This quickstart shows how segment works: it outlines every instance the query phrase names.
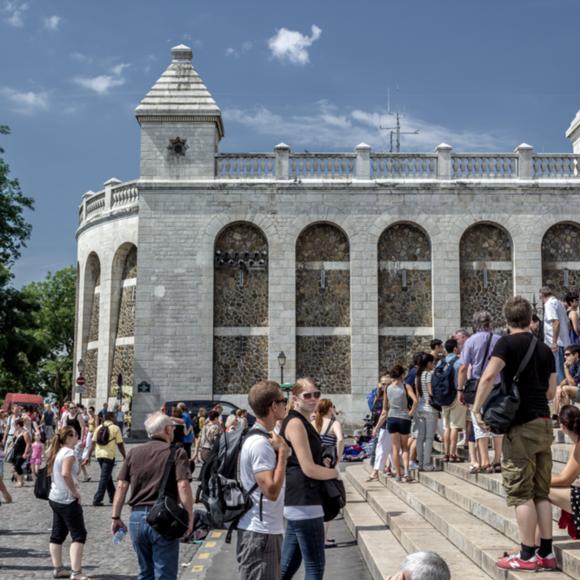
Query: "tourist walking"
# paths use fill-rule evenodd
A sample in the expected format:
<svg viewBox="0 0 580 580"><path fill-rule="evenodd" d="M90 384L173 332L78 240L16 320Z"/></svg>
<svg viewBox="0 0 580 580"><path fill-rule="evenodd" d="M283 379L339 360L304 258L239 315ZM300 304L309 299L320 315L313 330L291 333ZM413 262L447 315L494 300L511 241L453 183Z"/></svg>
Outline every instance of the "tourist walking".
<svg viewBox="0 0 580 580"><path fill-rule="evenodd" d="M507 505L515 508L520 537L521 547L519 552L499 559L496 564L500 569L515 570L551 570L557 567L556 560L552 550L552 508L549 500L552 465L551 447L553 436L548 403L554 397L556 390L555 361L550 349L544 344L538 342L530 331L532 312L531 304L521 296L509 298L504 307L504 314L510 334L500 338L493 349L491 358L481 378L474 406L474 415L481 430L487 428L481 415L482 407L492 390L496 375L500 373L505 384L511 385L530 348L535 348L530 361L521 371L519 380L520 402L516 415L507 433L503 447L502 470L502 482L507 498ZM536 524L540 531L539 549L535 542Z"/></svg>
<svg viewBox="0 0 580 580"><path fill-rule="evenodd" d="M47 404L45 404L41 419L40 420L40 426L44 431L46 438L47 445L49 444L52 438L57 419L51 406L48 402Z"/></svg>
<svg viewBox="0 0 580 580"><path fill-rule="evenodd" d="M145 428L150 441L130 449L119 472L117 488L113 505L111 530L114 535L119 529L128 529L121 517L123 507L129 487L131 488L129 530L133 547L137 555L139 566L139 579L176 580L179 568L179 539L171 540L164 538L147 523L147 517L158 497L167 462L173 449L175 451L173 468L164 493L179 502L188 514L188 528L184 536L190 536L192 529L192 513L193 499L190 483L191 473L189 467L189 460L183 448L171 446L174 426L171 418L161 412L156 412L146 417Z"/></svg>
<svg viewBox="0 0 580 580"><path fill-rule="evenodd" d="M479 311L474 314L473 319L474 334L466 341L461 352L458 385L460 403L468 403L469 453L471 465L470 473L474 474L482 472L491 473L501 471L501 458L502 436L496 435L480 428L472 412L473 399L465 400L468 395L464 390L468 384L468 373L477 393L480 379L489 361L494 348L500 337L492 332L492 318L488 311ZM494 464L490 462L488 448L490 436L494 439ZM497 373L493 384L499 384L500 378Z"/></svg>
<svg viewBox="0 0 580 580"><path fill-rule="evenodd" d="M45 446L42 441L42 437L40 433L35 433L30 457L29 462L32 472L35 477L37 476L41 465L44 459Z"/></svg>
<svg viewBox="0 0 580 580"><path fill-rule="evenodd" d="M449 405L442 405L442 412L444 427L444 434L443 438L444 448L444 456L443 461L456 463L462 461L457 454L457 449L459 433L465 429L466 417L466 409L465 405L461 404L459 394L457 390L459 374L459 370L461 366L459 345L457 339L451 338L445 342L445 349L447 353L443 364L450 367L450 375L449 379L453 381L456 393L455 400Z"/></svg>
<svg viewBox="0 0 580 580"><path fill-rule="evenodd" d="M116 425L119 429L122 436L124 433L125 414L121 404L116 404L114 408L114 421Z"/></svg>
<svg viewBox="0 0 580 580"><path fill-rule="evenodd" d="M240 482L245 491L250 493L253 504L250 510L243 515L238 524L236 556L239 567L241 580L279 580L281 575L281 555L284 527L283 523L284 503L284 486L289 448L284 439L274 432L275 423L284 418L286 407L286 399L278 384L272 381L264 381L254 385L249 391L248 402L256 417L256 422L245 438L240 455Z"/></svg>
<svg viewBox="0 0 580 580"><path fill-rule="evenodd" d="M540 296L544 305L544 342L552 351L555 359L557 379L559 385L564 379L564 352L566 347L570 344L570 340L568 318L565 306L554 296L550 287L544 285L539 292Z"/></svg>
<svg viewBox="0 0 580 580"><path fill-rule="evenodd" d="M373 467L373 471L367 481L374 481L379 479L379 474L383 473L388 462L391 452L391 438L387 429L386 424L388 408L388 389L393 380L387 375L380 377L380 383L382 386L382 392L383 400L381 403L381 412L371 433L372 437L376 439L375 452L375 459L371 464Z"/></svg>
<svg viewBox="0 0 580 580"><path fill-rule="evenodd" d="M333 403L330 399L320 399L315 412L315 417L312 424L320 436L323 449L328 448L333 448L337 458L337 462L341 460L344 450L344 438L342 426L337 417L336 409ZM336 547L336 540L329 537L330 522L325 522L325 548ZM386 454L385 459L390 455L390 448L382 451ZM383 460L382 470L386 464ZM379 451L377 447L377 456Z"/></svg>
<svg viewBox="0 0 580 580"><path fill-rule="evenodd" d="M117 448L124 459L126 455L121 431L114 421L115 419L114 413L110 412L105 416L104 422L97 428L93 434L91 448L91 452L85 462L89 463L93 448L95 451L95 455L100 468L100 477L97 489L93 498L93 506L104 506L103 500L106 492L112 505L115 492L115 487L112 474L114 470Z"/></svg>
<svg viewBox="0 0 580 580"><path fill-rule="evenodd" d="M31 453L32 445L32 440L29 431L25 429L24 419L20 418L15 421L15 429L13 437L12 460L15 478L16 478L16 487L24 487L23 467Z"/></svg>
<svg viewBox="0 0 580 580"><path fill-rule="evenodd" d="M47 460L47 468L51 476L51 487L49 495L49 504L53 513L53 521L49 547L51 557L54 570L53 577L58 578L70 578L74 580L84 580L89 578L82 573L82 562L84 546L87 535L81 503L80 487L78 479L79 465L74 449L78 442L77 432L72 426L67 426L60 429L53 438L49 450ZM70 532L72 542L70 548L71 572L63 566L62 545Z"/></svg>
<svg viewBox="0 0 580 580"><path fill-rule="evenodd" d="M432 451L439 413L431 404L432 391L431 380L435 362L433 355L424 352L417 367L417 373L415 381L417 397L418 401L416 414L417 434L416 442L417 450L417 461L419 470L424 471L433 471L434 469L432 462Z"/></svg>
<svg viewBox="0 0 580 580"><path fill-rule="evenodd" d="M222 431L219 412L215 410L211 410L208 414L207 419L196 442L196 447L194 457L196 461L198 457L205 463L216 440L218 438Z"/></svg>
<svg viewBox="0 0 580 580"><path fill-rule="evenodd" d="M320 580L324 577L325 562L324 533L324 515L320 485L314 485L313 482L339 478L337 469L323 466L322 455L322 445L318 434L309 421L322 394L311 378L300 378L295 384L292 390L292 400L294 407L287 415L282 424L280 435L285 439L292 451L287 463L285 503L284 514L287 524L282 551L281 580L291 580L304 560L304 580Z"/></svg>
<svg viewBox="0 0 580 580"><path fill-rule="evenodd" d="M183 432L182 443L187 455L188 459L190 459L192 455L192 447L194 438L193 427L193 423L190 415L186 405L183 401L178 404L178 408L181 413L181 418L183 422L184 428Z"/></svg>

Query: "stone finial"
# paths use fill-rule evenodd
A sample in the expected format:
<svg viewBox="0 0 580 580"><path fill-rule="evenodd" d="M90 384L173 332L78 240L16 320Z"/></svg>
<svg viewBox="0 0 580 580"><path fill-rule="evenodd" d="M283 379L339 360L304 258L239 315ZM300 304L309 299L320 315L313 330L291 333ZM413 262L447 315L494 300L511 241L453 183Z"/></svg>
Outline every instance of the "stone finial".
<svg viewBox="0 0 580 580"><path fill-rule="evenodd" d="M566 138L572 143L573 149L574 154L580 154L580 109L576 115L566 133Z"/></svg>
<svg viewBox="0 0 580 580"><path fill-rule="evenodd" d="M437 163L437 173L438 179L442 179L446 180L451 179L452 171L451 153L453 148L449 145L445 143L440 143L435 150L437 154L438 158Z"/></svg>
<svg viewBox="0 0 580 580"><path fill-rule="evenodd" d="M286 144L282 142L275 146L274 150L290 150L290 147Z"/></svg>
<svg viewBox="0 0 580 580"><path fill-rule="evenodd" d="M450 151L454 148L452 146L443 142L442 141L435 149L435 151Z"/></svg>
<svg viewBox="0 0 580 580"><path fill-rule="evenodd" d="M522 143L513 151L518 154L518 177L521 179L532 179L534 170L533 165L534 147L526 143Z"/></svg>
<svg viewBox="0 0 580 580"><path fill-rule="evenodd" d="M105 188L106 187L109 186L113 186L118 185L122 183L122 181L115 177L113 177L104 183Z"/></svg>
<svg viewBox="0 0 580 580"><path fill-rule="evenodd" d="M85 199L90 197L94 195L95 193L94 191L90 190L89 190L83 194L82 198Z"/></svg>
<svg viewBox="0 0 580 580"><path fill-rule="evenodd" d="M191 48L183 44L179 44L181 45L176 46L171 49L172 57L172 61L188 62L192 62L193 53Z"/></svg>
<svg viewBox="0 0 580 580"><path fill-rule="evenodd" d="M371 146L363 142L361 142L355 147L355 151L366 150L370 150L371 148Z"/></svg>
<svg viewBox="0 0 580 580"><path fill-rule="evenodd" d="M514 153L517 153L521 151L533 151L534 149L534 147L526 143L522 143L516 147L514 151Z"/></svg>

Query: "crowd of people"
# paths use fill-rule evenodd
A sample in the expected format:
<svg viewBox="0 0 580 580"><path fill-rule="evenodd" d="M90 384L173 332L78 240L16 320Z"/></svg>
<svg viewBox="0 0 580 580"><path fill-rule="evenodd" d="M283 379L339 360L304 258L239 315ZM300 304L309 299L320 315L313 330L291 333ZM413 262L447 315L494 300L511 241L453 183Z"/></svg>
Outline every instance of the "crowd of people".
<svg viewBox="0 0 580 580"><path fill-rule="evenodd" d="M105 405L99 412L72 402L59 409L50 404L40 411L15 405L9 415L0 415L1 463L11 464L15 485L20 487L36 477L45 462L52 478L49 499L54 518L49 547L55 576L83 580L82 557L88 534L81 503L80 481L90 479L86 469L94 454L100 468L100 479L91 505L101 507L106 495L112 508L111 532L116 538L128 530L137 556L141 578L176 578L178 568L179 538L166 539L151 525L151 514L162 491L185 511L184 537L190 536L194 525L193 473L197 465L209 464L222 433L244 432L239 461L239 482L251 500L238 523L236 553L241 579L291 580L303 564L306 580L322 579L324 575L327 548L335 546L325 519L325 483L341 480L337 462L344 450L344 436L334 403L324 397L312 378L299 378L287 396L275 381L260 381L249 390L248 401L256 422L249 430L248 413L241 408L225 418L221 405L191 414L184 403L150 415L144 424L150 441L125 451L123 410ZM497 559L497 567L510 570L554 570L558 566L552 547L552 505L562 508L561 524L574 539L580 537L580 488L572 485L580 473L580 409L572 403L580 402L580 356L577 295L569 294L560 302L546 286L540 292L544 305L543 322L536 318L529 301L518 296L508 299L504 307L505 328L498 333L488 311L477 312L473 319L473 334L462 328L445 341L433 339L428 352L418 352L407 369L397 363L384 374L368 400L374 421L370 481L384 473L403 483L413 482L414 472L438 469L432 453L435 439L442 443L442 462L463 462L461 447L466 447L472 474L501 473L508 506L514 506L521 537L520 548ZM486 400L500 383L511 384L517 375L521 401L506 433L493 433L485 421ZM432 553L411 556L396 578L418 579L424 566L438 570L436 578L449 579L448 567ZM560 427L573 443L566 467L558 474L552 474L553 427ZM62 545L70 533L70 570L63 565ZM12 501L0 471L0 492L5 502ZM118 453L124 461L115 479L113 472ZM122 512L126 501L131 511L126 524Z"/></svg>

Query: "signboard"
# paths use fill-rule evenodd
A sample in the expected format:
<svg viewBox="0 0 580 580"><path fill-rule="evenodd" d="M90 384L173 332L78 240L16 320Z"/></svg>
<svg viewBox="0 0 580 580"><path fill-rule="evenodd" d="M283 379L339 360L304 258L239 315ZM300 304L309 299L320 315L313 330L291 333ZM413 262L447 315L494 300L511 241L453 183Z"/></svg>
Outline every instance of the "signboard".
<svg viewBox="0 0 580 580"><path fill-rule="evenodd" d="M150 393L151 391L151 386L148 382L144 381L143 381L138 384L137 389L138 393Z"/></svg>
<svg viewBox="0 0 580 580"><path fill-rule="evenodd" d="M86 381L84 377L81 375L79 375L76 380L76 384L80 386L81 386L85 385Z"/></svg>

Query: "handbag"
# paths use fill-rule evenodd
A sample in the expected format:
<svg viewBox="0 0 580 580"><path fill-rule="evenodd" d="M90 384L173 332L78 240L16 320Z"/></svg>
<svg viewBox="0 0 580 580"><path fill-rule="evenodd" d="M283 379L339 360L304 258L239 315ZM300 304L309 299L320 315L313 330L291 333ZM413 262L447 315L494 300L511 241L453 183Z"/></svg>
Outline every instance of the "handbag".
<svg viewBox="0 0 580 580"><path fill-rule="evenodd" d="M479 379L471 378L466 383L464 389L464 399L465 403L469 405L473 405L475 401L476 395ZM482 375L485 368L488 356L493 335L490 331L486 347L485 353L483 358L482 371Z"/></svg>
<svg viewBox="0 0 580 580"><path fill-rule="evenodd" d="M51 477L48 472L48 468L45 466L38 471L37 476L34 487L34 496L39 499L48 500L50 492L51 486Z"/></svg>
<svg viewBox="0 0 580 580"><path fill-rule="evenodd" d="M321 482L321 493L322 505L324 513L324 521L328 522L336 518L340 512L341 509L345 507L346 503L346 491L343 481L339 479L335 479L331 480L326 480Z"/></svg>
<svg viewBox="0 0 580 580"><path fill-rule="evenodd" d="M169 476L175 462L176 447L172 445L170 448L170 454L165 466L163 478L160 486L158 498L147 516L146 520L149 525L164 538L168 540L176 540L183 537L188 528L189 519L187 510L182 507L173 497L166 495L166 488Z"/></svg>
<svg viewBox="0 0 580 580"><path fill-rule="evenodd" d="M482 409L482 416L484 421L490 428L493 433L498 434L504 434L509 430L514 420L520 405L520 395L518 385L521 374L528 365L536 348L538 338L534 336L524 358L521 362L515 375L510 385L503 381L497 386L493 390L490 394Z"/></svg>
<svg viewBox="0 0 580 580"><path fill-rule="evenodd" d="M322 444L322 461L326 458L330 458L331 462L329 467L335 467L338 461L338 457L337 448L336 444ZM325 432L321 436L321 438L325 437L329 432L336 419L332 418Z"/></svg>

